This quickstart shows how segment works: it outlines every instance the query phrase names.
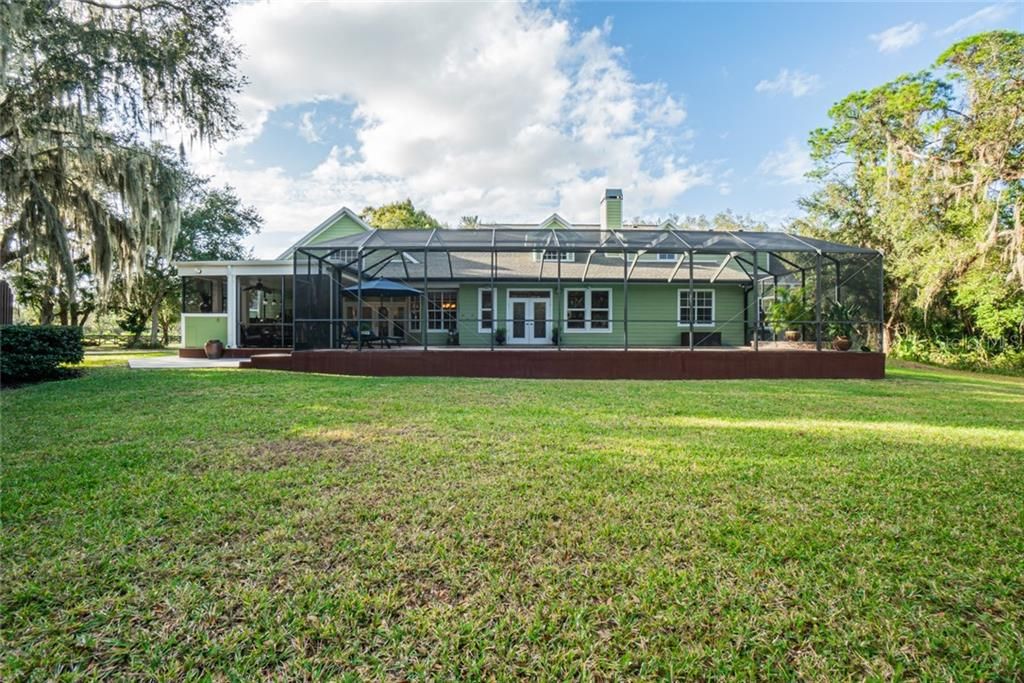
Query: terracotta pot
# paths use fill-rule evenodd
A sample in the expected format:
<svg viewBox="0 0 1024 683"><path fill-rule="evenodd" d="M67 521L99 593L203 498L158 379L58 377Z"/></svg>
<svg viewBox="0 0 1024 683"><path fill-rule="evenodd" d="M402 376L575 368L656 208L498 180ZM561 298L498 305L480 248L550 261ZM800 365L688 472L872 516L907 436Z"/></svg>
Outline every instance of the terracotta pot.
<svg viewBox="0 0 1024 683"><path fill-rule="evenodd" d="M852 344L851 340L846 336L838 336L833 339L832 344L833 348L838 351L847 351L851 348Z"/></svg>
<svg viewBox="0 0 1024 683"><path fill-rule="evenodd" d="M218 359L222 357L224 353L224 344L219 340L208 340L204 346L205 353L208 359Z"/></svg>
<svg viewBox="0 0 1024 683"><path fill-rule="evenodd" d="M786 341L791 342L796 342L800 341L801 333L797 330L786 330L784 333L784 337Z"/></svg>

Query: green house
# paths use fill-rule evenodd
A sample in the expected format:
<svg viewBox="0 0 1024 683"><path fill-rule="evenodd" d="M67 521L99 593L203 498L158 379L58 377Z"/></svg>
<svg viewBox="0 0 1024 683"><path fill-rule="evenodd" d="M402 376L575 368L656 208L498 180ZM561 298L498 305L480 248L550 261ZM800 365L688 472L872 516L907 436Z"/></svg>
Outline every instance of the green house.
<svg viewBox="0 0 1024 683"><path fill-rule="evenodd" d="M177 262L183 281L182 346L197 347L216 337L230 348L253 349L387 348L400 346L487 348L516 347L660 348L743 347L779 342L780 327L796 327L802 345L827 343L828 313L839 302L859 317L849 321L864 344L875 344L881 319L881 255L873 250L774 232L684 231L670 221L659 224L624 224L622 190L610 189L601 197L597 223L574 223L556 214L532 224L484 224L472 229L373 229L347 208L339 210L272 261ZM796 288L807 301L805 320L771 321L772 302L781 288Z"/></svg>

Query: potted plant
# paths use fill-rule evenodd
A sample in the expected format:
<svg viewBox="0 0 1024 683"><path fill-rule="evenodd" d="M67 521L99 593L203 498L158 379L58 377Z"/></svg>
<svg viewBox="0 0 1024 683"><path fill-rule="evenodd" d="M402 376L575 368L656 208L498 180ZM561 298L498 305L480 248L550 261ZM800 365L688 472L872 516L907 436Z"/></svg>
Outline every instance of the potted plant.
<svg viewBox="0 0 1024 683"><path fill-rule="evenodd" d="M507 333L506 328L502 327L495 328L494 341L499 345L504 345L506 341L506 337Z"/></svg>
<svg viewBox="0 0 1024 683"><path fill-rule="evenodd" d="M460 342L459 341L459 333L455 327L451 327L448 331L447 340L447 345L452 346L458 346Z"/></svg>
<svg viewBox="0 0 1024 683"><path fill-rule="evenodd" d="M204 348L205 353L208 359L218 359L222 357L224 352L224 346L220 339L210 339L205 343Z"/></svg>
<svg viewBox="0 0 1024 683"><path fill-rule="evenodd" d="M777 288L774 300L768 305L766 313L766 321L776 334L782 333L787 341L792 342L799 341L801 337L800 328L801 324L810 319L812 313L805 299L805 292L803 288L797 287L793 288Z"/></svg>
<svg viewBox="0 0 1024 683"><path fill-rule="evenodd" d="M856 306L833 302L827 312L827 323L826 332L832 339L832 347L838 351L847 351L852 347L854 332L853 321L860 317L860 309Z"/></svg>

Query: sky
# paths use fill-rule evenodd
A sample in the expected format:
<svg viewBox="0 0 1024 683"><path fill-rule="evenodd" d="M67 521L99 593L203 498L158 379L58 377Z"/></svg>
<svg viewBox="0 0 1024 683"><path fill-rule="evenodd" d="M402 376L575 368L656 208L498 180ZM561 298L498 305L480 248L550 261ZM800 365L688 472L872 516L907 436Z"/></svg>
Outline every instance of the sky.
<svg viewBox="0 0 1024 683"><path fill-rule="evenodd" d="M454 228L464 214L499 222L536 222L555 212L574 222L596 222L604 188L623 188L625 217L713 214L727 209L778 225L799 213L795 200L813 188L803 176L810 166L806 143L810 131L828 124L827 109L846 95L928 67L947 46L974 33L997 28L1024 29L1021 3L557 3L356 3L259 0L233 9L231 30L244 51L240 68L249 83L236 99L244 129L234 140L189 152L199 171L233 188L265 218L263 233L249 241L258 258L272 258L343 205L355 209L407 198Z"/></svg>

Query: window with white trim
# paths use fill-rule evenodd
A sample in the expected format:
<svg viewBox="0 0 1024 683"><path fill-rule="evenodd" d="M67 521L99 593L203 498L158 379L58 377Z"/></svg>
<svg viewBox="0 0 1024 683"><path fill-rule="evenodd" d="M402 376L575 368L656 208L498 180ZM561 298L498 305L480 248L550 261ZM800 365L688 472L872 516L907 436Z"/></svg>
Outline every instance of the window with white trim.
<svg viewBox="0 0 1024 683"><path fill-rule="evenodd" d="M408 328L410 332L420 332L420 321L421 297L415 297L409 299L409 315Z"/></svg>
<svg viewBox="0 0 1024 683"><path fill-rule="evenodd" d="M435 332L446 332L457 327L457 290L441 290L439 291L429 291L427 298L427 317L428 331Z"/></svg>
<svg viewBox="0 0 1024 683"><path fill-rule="evenodd" d="M575 252L559 252L556 250L547 249L542 252L539 251L534 253L534 260L540 260L542 257L544 261L553 262L560 260L563 262L575 262Z"/></svg>
<svg viewBox="0 0 1024 683"><path fill-rule="evenodd" d="M478 291L478 332L489 332L493 329L494 313L494 292L490 289L480 288Z"/></svg>
<svg viewBox="0 0 1024 683"><path fill-rule="evenodd" d="M567 289L565 296L565 318L566 332L607 332L611 330L611 289Z"/></svg>
<svg viewBox="0 0 1024 683"><path fill-rule="evenodd" d="M357 249L353 248L345 248L339 250L331 257L333 261L343 264L350 264L357 265L354 263L357 259L358 255Z"/></svg>
<svg viewBox="0 0 1024 683"><path fill-rule="evenodd" d="M692 305L687 295L691 292L687 289L679 289L678 294L678 309L679 313L678 322L679 326L689 326L692 312L694 326L703 327L709 327L714 325L714 290L692 290Z"/></svg>
<svg viewBox="0 0 1024 683"><path fill-rule="evenodd" d="M657 261L665 261L674 262L682 256L680 254L659 252L657 255Z"/></svg>

